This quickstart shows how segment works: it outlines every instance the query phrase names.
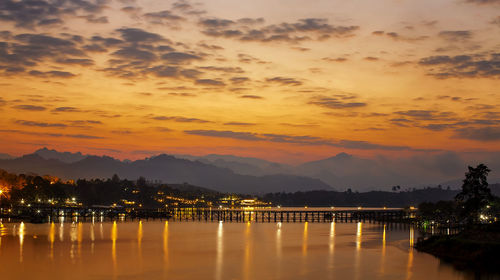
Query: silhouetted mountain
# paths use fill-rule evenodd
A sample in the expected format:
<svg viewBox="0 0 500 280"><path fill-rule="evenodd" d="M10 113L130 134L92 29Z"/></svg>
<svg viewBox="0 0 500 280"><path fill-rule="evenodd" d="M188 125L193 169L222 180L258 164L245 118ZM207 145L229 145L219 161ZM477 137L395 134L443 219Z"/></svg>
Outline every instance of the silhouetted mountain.
<svg viewBox="0 0 500 280"><path fill-rule="evenodd" d="M38 150L33 153L36 154L45 159L56 159L62 162L69 163L76 162L81 160L88 156L84 155L81 154L83 153L78 152L74 153L68 152L59 152L55 150L44 147L44 148Z"/></svg>
<svg viewBox="0 0 500 280"><path fill-rule="evenodd" d="M261 193L285 191L289 192L324 189L331 189L327 184L317 179L291 175L269 175L261 177L237 174L228 169L196 161L181 159L166 155L161 155L147 159L130 162L123 162L110 157L88 156L78 162L66 163L52 159L45 159L37 154L31 154L16 159L6 160L0 160L0 167L8 171L17 173L30 172L41 174L50 174L66 179L89 178L106 178L116 174L120 177L133 180L141 176L151 180L160 180L166 183L181 183L185 182L223 192L244 193Z"/></svg>
<svg viewBox="0 0 500 280"><path fill-rule="evenodd" d="M14 157L8 154L4 153L0 153L0 159L10 159L14 158Z"/></svg>
<svg viewBox="0 0 500 280"><path fill-rule="evenodd" d="M178 155L174 155L177 157L192 160L196 160L205 163L214 165L223 168L228 168L238 174L247 175L259 176L277 174L291 174L291 166L283 164L267 161L262 159L247 157L241 157L230 155L209 154L204 156Z"/></svg>

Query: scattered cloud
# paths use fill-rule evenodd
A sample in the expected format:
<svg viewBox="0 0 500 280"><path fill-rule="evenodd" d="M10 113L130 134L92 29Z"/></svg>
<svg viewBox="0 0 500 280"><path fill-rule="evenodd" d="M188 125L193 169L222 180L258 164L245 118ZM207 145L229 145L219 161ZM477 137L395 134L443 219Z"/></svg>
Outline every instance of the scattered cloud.
<svg viewBox="0 0 500 280"><path fill-rule="evenodd" d="M500 77L500 53L493 53L489 55L477 54L469 55L447 56L431 56L420 59L419 64L427 68L428 70L428 74L437 78L443 79L450 78L496 78Z"/></svg>
<svg viewBox="0 0 500 280"><path fill-rule="evenodd" d="M315 105L331 109L345 109L358 108L367 106L367 103L364 102L352 101L357 97L348 95L334 95L332 96L316 96L312 98L308 103L309 104Z"/></svg>
<svg viewBox="0 0 500 280"><path fill-rule="evenodd" d="M299 86L303 84L302 82L296 79L287 77L281 77L277 76L279 77L266 78L266 82L275 83L285 86Z"/></svg>
<svg viewBox="0 0 500 280"><path fill-rule="evenodd" d="M448 41L455 42L459 41L463 41L471 39L473 34L472 31L465 30L462 30L458 31L443 31L439 32L438 36Z"/></svg>
<svg viewBox="0 0 500 280"><path fill-rule="evenodd" d="M247 99L265 99L261 96L255 95L243 95L241 96L240 97L240 98Z"/></svg>
<svg viewBox="0 0 500 280"><path fill-rule="evenodd" d="M171 121L185 123L211 123L211 121L195 118L191 118L176 116L153 116L150 118L155 120L162 121Z"/></svg>
<svg viewBox="0 0 500 280"><path fill-rule="evenodd" d="M215 130L185 130L184 133L192 135L206 136L210 137L229 138L248 141L262 141L297 144L308 145L322 145L346 148L350 149L369 150L412 150L412 148L405 146L398 146L384 145L363 141L344 140L344 139L335 141L313 136L300 136L279 134L244 132L240 132L224 130L225 131Z"/></svg>
<svg viewBox="0 0 500 280"><path fill-rule="evenodd" d="M84 17L89 16L94 16L106 8L107 0L27 0L2 0L0 3L0 21L8 22L12 22L18 27L33 29L39 26L44 26L54 24L62 23L65 18L71 16L79 15Z"/></svg>
<svg viewBox="0 0 500 280"><path fill-rule="evenodd" d="M15 105L17 106L13 106L12 108L21 110L32 111L45 111L47 108L43 106L29 105Z"/></svg>
<svg viewBox="0 0 500 280"><path fill-rule="evenodd" d="M466 139L485 142L492 141L500 141L500 126L488 126L486 127L468 127L457 129L456 128L454 137L459 138Z"/></svg>
<svg viewBox="0 0 500 280"><path fill-rule="evenodd" d="M40 127L46 127L63 128L67 127L67 125L62 123L51 123L41 122L22 120L16 120L15 123L19 125L27 126Z"/></svg>
<svg viewBox="0 0 500 280"><path fill-rule="evenodd" d="M198 85L211 86L225 86L225 83L219 80L209 79L198 79L194 82Z"/></svg>
<svg viewBox="0 0 500 280"><path fill-rule="evenodd" d="M232 20L216 18L207 18L199 20L199 25L203 28L202 33L211 37L221 37L235 39L242 41L269 42L286 42L297 43L302 41L317 40L324 40L330 38L349 37L354 36L354 33L360 28L357 26L336 26L329 24L327 19L313 18L301 19L293 23L289 23L285 22L278 24L256 27L256 25L263 25L264 19L248 19Z"/></svg>

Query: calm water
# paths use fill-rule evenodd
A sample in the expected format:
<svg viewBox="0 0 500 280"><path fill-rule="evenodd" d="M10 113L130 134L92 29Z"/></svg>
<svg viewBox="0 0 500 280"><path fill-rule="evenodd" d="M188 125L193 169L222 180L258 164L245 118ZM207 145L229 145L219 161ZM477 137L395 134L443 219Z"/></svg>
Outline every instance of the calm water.
<svg viewBox="0 0 500 280"><path fill-rule="evenodd" d="M416 237L412 229L392 228L385 225L362 223L250 223L161 222L136 222L24 224L20 223L5 223L0 225L0 279L223 279L426 279L475 279L472 275L458 271L430 255L418 252L409 246Z"/></svg>

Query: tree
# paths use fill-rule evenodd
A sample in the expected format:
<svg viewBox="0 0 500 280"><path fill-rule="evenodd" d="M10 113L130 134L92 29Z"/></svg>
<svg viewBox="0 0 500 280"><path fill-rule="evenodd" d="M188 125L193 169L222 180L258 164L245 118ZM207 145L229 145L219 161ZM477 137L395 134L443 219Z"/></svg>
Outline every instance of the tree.
<svg viewBox="0 0 500 280"><path fill-rule="evenodd" d="M488 174L491 170L484 164L480 164L475 168L468 166L468 172L465 173L465 178L463 181L462 190L455 198L460 210L460 215L467 220L468 223L474 223L478 221L480 214L490 202L492 199L491 191L488 186L487 178Z"/></svg>

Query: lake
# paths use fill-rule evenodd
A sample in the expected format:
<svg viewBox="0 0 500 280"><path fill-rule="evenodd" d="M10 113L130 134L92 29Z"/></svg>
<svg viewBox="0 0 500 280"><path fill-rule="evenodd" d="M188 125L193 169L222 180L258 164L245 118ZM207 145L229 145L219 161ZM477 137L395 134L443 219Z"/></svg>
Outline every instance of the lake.
<svg viewBox="0 0 500 280"><path fill-rule="evenodd" d="M410 226L363 223L259 223L143 221L80 223L48 223L44 224L10 223L3 222L0 226L0 265L1 279L163 279L308 279L475 279L473 274L459 271L430 255L418 252L411 247L418 234Z"/></svg>

